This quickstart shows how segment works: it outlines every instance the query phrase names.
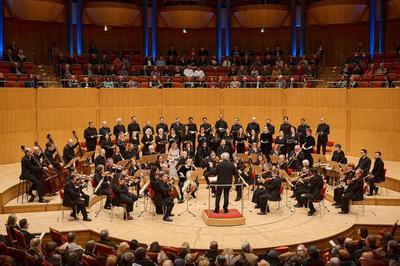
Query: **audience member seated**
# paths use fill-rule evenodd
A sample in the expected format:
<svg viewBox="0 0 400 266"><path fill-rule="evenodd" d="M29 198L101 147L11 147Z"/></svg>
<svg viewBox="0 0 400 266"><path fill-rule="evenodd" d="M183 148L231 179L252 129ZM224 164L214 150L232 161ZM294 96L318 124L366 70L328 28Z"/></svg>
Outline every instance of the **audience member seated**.
<svg viewBox="0 0 400 266"><path fill-rule="evenodd" d="M41 251L41 240L38 238L34 238L30 240L30 246L27 252L27 253L31 255L37 260L39 260L43 258L43 255Z"/></svg>
<svg viewBox="0 0 400 266"><path fill-rule="evenodd" d="M23 233L25 238L26 244L28 246L32 239L33 239L39 235L35 234L32 234L29 232L28 231L29 224L27 220L27 219L24 218L19 221L19 230Z"/></svg>
<svg viewBox="0 0 400 266"><path fill-rule="evenodd" d="M117 248L117 246L115 242L111 241L109 237L109 233L107 229L103 229L102 231L101 229L100 235L100 239L99 243L105 245L115 248Z"/></svg>
<svg viewBox="0 0 400 266"><path fill-rule="evenodd" d="M62 259L60 255L56 253L57 248L57 244L51 240L44 245L44 259L48 262L54 266L57 265L57 266L61 265L61 263Z"/></svg>

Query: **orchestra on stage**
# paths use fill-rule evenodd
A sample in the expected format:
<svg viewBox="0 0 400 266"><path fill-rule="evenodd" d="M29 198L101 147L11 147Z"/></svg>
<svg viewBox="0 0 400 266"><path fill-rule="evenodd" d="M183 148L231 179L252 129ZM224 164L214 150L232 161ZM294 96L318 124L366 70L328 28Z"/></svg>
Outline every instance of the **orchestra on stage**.
<svg viewBox="0 0 400 266"><path fill-rule="evenodd" d="M88 187L90 182L94 195L105 197L104 209L111 209L116 206L123 207L124 211L123 218L127 220L133 219L131 214L137 200L144 197L149 199L154 205L156 215L162 215L164 221L171 222L174 215L172 211L175 203L180 204L196 197L199 187L199 177L204 177L211 195L215 198L214 212L229 213L229 194L233 187L236 192L236 201L243 200L243 187L248 187L252 194L251 200L259 210L258 215L268 215L270 201L280 201L284 189L293 191L292 197L296 199L295 208L309 208L308 216L316 215L314 203L323 200L327 183L334 185L334 206L340 209L340 214L348 214L350 202L362 200L367 191L369 196L376 195L379 189L376 184L385 180L385 170L381 152L376 151L373 168L366 149L362 149L360 159L357 165L348 162L340 144L335 145L330 160L326 157L330 128L323 116L314 133L303 117L297 127L289 123L289 118L285 115L277 133L271 119L267 118L264 125L260 125L255 117L244 127L237 116L230 128L222 113L214 125L209 124L207 117L203 117L200 125L196 124L192 116L184 124L178 116L170 126L162 116L154 127L148 120L142 128L134 115L126 127L121 118L117 118L114 127L110 128L107 121L103 121L98 130L93 122L89 122L83 134L84 142L81 142L75 131L65 145L61 154L52 136L48 133L44 151L36 141L32 148L21 146L24 155L21 161L21 172L20 179L26 181L29 185L26 192L30 197L28 202L33 202L37 196L40 203L48 203L44 196L59 193L63 200L63 205L72 209L70 216L75 220L80 212L84 221L90 221L87 210L89 203ZM220 211L220 201L223 193L224 200Z"/></svg>

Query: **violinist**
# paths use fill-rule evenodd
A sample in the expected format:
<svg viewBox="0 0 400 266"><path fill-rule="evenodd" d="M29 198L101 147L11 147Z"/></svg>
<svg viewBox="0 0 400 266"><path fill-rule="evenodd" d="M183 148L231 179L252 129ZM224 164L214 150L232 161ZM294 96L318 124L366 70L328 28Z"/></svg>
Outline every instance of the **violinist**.
<svg viewBox="0 0 400 266"><path fill-rule="evenodd" d="M134 194L130 193L126 184L125 181L120 173L116 173L113 177L111 184L112 191L115 193L115 197L113 201L113 205L117 206L121 204L126 204L126 213L124 213L124 220L133 220L133 217L129 215L131 214L129 213L133 211L133 205L135 201L137 201L138 197Z"/></svg>
<svg viewBox="0 0 400 266"><path fill-rule="evenodd" d="M31 149L29 148L25 148L24 151L24 156L21 160L21 174L19 178L22 180L27 180L29 181L33 184L27 193L31 196L29 200L29 202L33 202L35 198L35 196L32 192L32 190L36 190L39 197L39 202L42 203L47 203L48 201L43 198L44 194L42 183L37 177L38 173L44 169L40 165L35 165L33 157L34 156Z"/></svg>
<svg viewBox="0 0 400 266"><path fill-rule="evenodd" d="M289 154L288 161L288 168L290 168L297 172L299 172L302 168L302 163L305 158L304 154L299 145L297 145L293 148L295 149Z"/></svg>
<svg viewBox="0 0 400 266"><path fill-rule="evenodd" d="M198 143L197 147L200 147L204 142L208 142L208 136L205 132L205 131L204 127L200 127L200 132L197 137L197 141Z"/></svg>
<svg viewBox="0 0 400 266"><path fill-rule="evenodd" d="M78 147L79 143L77 142L74 144L72 139L69 139L67 144L65 146L63 150L64 163L65 162L67 165L75 156L75 148Z"/></svg>
<svg viewBox="0 0 400 266"><path fill-rule="evenodd" d="M166 150L166 144L168 143L166 135L164 134L164 130L161 126L157 131L158 133L155 138L156 145L155 149L157 153L164 154L165 154Z"/></svg>
<svg viewBox="0 0 400 266"><path fill-rule="evenodd" d="M219 120L216 121L215 126L216 129L218 134L221 138L225 136L225 132L228 127L228 125L226 121L224 119L224 115L222 114L219 115Z"/></svg>
<svg viewBox="0 0 400 266"><path fill-rule="evenodd" d="M308 217L309 216L313 216L316 212L313 202L315 200L320 200L321 198L321 190L324 186L324 182L322 178L318 173L317 169L313 167L311 167L309 172L310 174L309 180L310 180L308 185L307 188L307 193L301 196L301 199L303 203L303 205L309 207Z"/></svg>
<svg viewBox="0 0 400 266"><path fill-rule="evenodd" d="M123 135L124 134L126 133L126 129L124 125L122 124L122 120L121 118L117 118L116 121L117 124L113 127L113 134L117 139L118 137L122 131ZM139 131L140 133L140 128Z"/></svg>
<svg viewBox="0 0 400 266"><path fill-rule="evenodd" d="M272 148L272 134L269 130L267 126L265 126L263 132L260 136L260 145L261 151L266 157L268 162L269 161L271 160L269 156L271 154Z"/></svg>
<svg viewBox="0 0 400 266"><path fill-rule="evenodd" d="M65 184L64 189L63 207L64 206L71 207L73 210L71 214L70 215L73 219L77 219L77 213L81 212L83 216L83 220L86 221L91 221L91 220L88 216L86 208L89 198L89 196L82 192L78 179L76 174L72 174L69 179L69 181Z"/></svg>
<svg viewBox="0 0 400 266"><path fill-rule="evenodd" d="M256 204L255 207L256 209L260 208L260 196L267 192L266 190L267 182L271 182L270 181L272 177L272 173L271 172L267 172L263 174L258 176L258 183L254 191L252 198L252 202ZM245 171L248 172L250 171Z"/></svg>
<svg viewBox="0 0 400 266"><path fill-rule="evenodd" d="M189 117L187 127L188 125L188 131L191 137L191 141L194 149L196 145L196 134L198 130L196 123L193 122L193 117Z"/></svg>
<svg viewBox="0 0 400 266"><path fill-rule="evenodd" d="M106 201L104 207L104 209L111 209L110 200L110 180L112 176L112 174L104 172L104 165L99 165L95 167L95 172L93 177L94 185L93 190L94 188L94 194L99 195L97 196L106 195ZM101 185L99 187L99 185L101 181ZM97 186L99 188L96 190Z"/></svg>
<svg viewBox="0 0 400 266"><path fill-rule="evenodd" d="M105 154L106 158L108 158L112 157L113 151L113 144L109 134L106 133L103 138L101 142L101 148L105 150Z"/></svg>
<svg viewBox="0 0 400 266"><path fill-rule="evenodd" d="M161 172L160 171L159 176L159 177L156 183L155 184L155 196L156 194L154 201L160 203L159 205L164 206L165 206L165 210L163 220L168 222L172 222L172 221L171 217L174 215L171 213L174 206L174 204L172 194L172 188L170 184L169 183L168 177L165 173Z"/></svg>
<svg viewBox="0 0 400 266"><path fill-rule="evenodd" d="M144 135L143 134L142 141L141 139L143 145L142 150L143 153L147 153L149 150L149 146L153 144L154 143L154 139L153 137L151 128L147 128Z"/></svg>
<svg viewBox="0 0 400 266"><path fill-rule="evenodd" d="M257 142L253 142L251 145L251 146L248 151L248 155L255 154L259 154L260 152L260 148L259 150Z"/></svg>
<svg viewBox="0 0 400 266"><path fill-rule="evenodd" d="M345 168L343 175L343 176L339 182L339 186L335 188L334 189L334 197L333 199L334 201L332 205L338 207L340 207L340 204L344 190L348 180L350 180L354 177L355 173L355 165L352 163L348 163Z"/></svg>
<svg viewBox="0 0 400 266"><path fill-rule="evenodd" d="M99 130L100 139L99 141L101 144L106 134L111 135L111 130L108 126L107 120L102 122L102 126Z"/></svg>
<svg viewBox="0 0 400 266"><path fill-rule="evenodd" d="M136 135L139 135L140 133L140 126L137 122L137 120L136 116L132 116L131 118L131 122L128 126L129 139L130 138L132 138L133 132L136 132ZM118 121L117 119L117 126L116 126L115 125L114 130L116 130L116 127L119 126L118 127L117 130L118 131L123 131L125 134L125 128L122 124L122 121L118 126ZM119 119L120 121L120 118Z"/></svg>
<svg viewBox="0 0 400 266"><path fill-rule="evenodd" d="M119 170L121 170L118 166L114 164L113 158L111 157L112 158L108 158L105 166L105 171L108 172L114 173L118 172L122 172Z"/></svg>
<svg viewBox="0 0 400 266"><path fill-rule="evenodd" d="M337 162L338 163L345 164L347 163L347 159L344 152L341 148L341 145L339 144L335 144L335 149L331 158L331 161Z"/></svg>
<svg viewBox="0 0 400 266"><path fill-rule="evenodd" d="M299 137L294 126L293 125L290 129L290 133L286 136L286 143L287 151L286 149L287 154L289 154L293 151L295 146L299 144Z"/></svg>
<svg viewBox="0 0 400 266"><path fill-rule="evenodd" d="M236 149L237 153L245 153L245 144L247 140L247 138L242 127L241 126L238 130L236 138Z"/></svg>
<svg viewBox="0 0 400 266"><path fill-rule="evenodd" d="M310 169L308 160L304 159L302 163L303 166L299 172L299 175L297 179L292 182L293 184L293 188L292 186L293 192L293 196L297 199L297 204L293 207L298 208L303 207L303 202L301 198L301 195L307 193L308 191L309 180L311 175L310 174Z"/></svg>
<svg viewBox="0 0 400 266"><path fill-rule="evenodd" d="M127 146L127 148L123 155L124 159L129 160L132 158L136 158L138 156L137 152L138 153L136 149L135 151L134 144L130 143L128 143Z"/></svg>
<svg viewBox="0 0 400 266"><path fill-rule="evenodd" d="M165 118L161 116L159 119L159 123L156 126L156 132L159 132L159 129L162 128L164 133L168 132L169 130L168 131L168 126L165 122L164 119Z"/></svg>
<svg viewBox="0 0 400 266"><path fill-rule="evenodd" d="M210 182L209 177L213 176L215 168L219 160L219 159L214 151L210 151L210 156L205 159L205 168L204 175L207 185L207 190L210 186ZM215 188L213 185L212 189L212 193L215 194ZM214 195L213 196L214 198Z"/></svg>
<svg viewBox="0 0 400 266"><path fill-rule="evenodd" d="M179 177L179 181L178 185L180 193L180 198L178 202L179 203L183 203L184 201L183 195L183 191L182 189L185 183L189 180L191 171L192 169L192 159L187 158L185 164L179 167L177 171L178 177ZM193 191L191 195L195 198L196 197Z"/></svg>
<svg viewBox="0 0 400 266"><path fill-rule="evenodd" d="M228 153L231 157L231 147L228 145L226 145L226 140L224 139L222 139L220 143L220 145L217 149L217 156L221 157L222 153Z"/></svg>
<svg viewBox="0 0 400 266"><path fill-rule="evenodd" d="M125 160L120 151L120 147L118 146L114 146L114 152L112 158L114 163L116 164L120 161L121 161Z"/></svg>
<svg viewBox="0 0 400 266"><path fill-rule="evenodd" d="M118 146L120 151L122 152L120 153L124 153L126 149L126 145L125 134L121 132L120 132L116 141L116 146Z"/></svg>
<svg viewBox="0 0 400 266"><path fill-rule="evenodd" d="M86 143L87 150L88 152L96 150L98 134L97 130L94 126L94 124L93 122L89 122L89 126L84 131L84 136Z"/></svg>
<svg viewBox="0 0 400 266"><path fill-rule="evenodd" d="M243 162L243 160L239 158L235 153L233 156L233 162L238 172L238 176L235 179L235 184L242 184L244 179L248 184L248 169L246 173L246 171L247 165L248 167L248 162ZM242 197L242 186L236 186L235 191L236 189L237 195L235 201L240 201ZM242 179L243 177L243 181Z"/></svg>
<svg viewBox="0 0 400 266"><path fill-rule="evenodd" d="M177 143L176 144L178 148L181 146L181 141L180 137L177 133L175 129L176 128L171 127L170 130L170 134L168 136L168 144L169 142L168 150L172 148L173 143Z"/></svg>
<svg viewBox="0 0 400 266"><path fill-rule="evenodd" d="M285 159L285 156L283 155L279 155L278 158L277 164L277 168L283 170L287 171L288 169L288 164Z"/></svg>
<svg viewBox="0 0 400 266"><path fill-rule="evenodd" d="M281 199L280 191L282 184L282 180L280 176L279 175L278 171L274 170L272 172L272 177L273 177L271 181L266 183L264 191L260 196L259 198L258 205L260 207L260 211L257 215L266 215L269 211L268 204L268 200L273 201L280 201Z"/></svg>
<svg viewBox="0 0 400 266"><path fill-rule="evenodd" d="M97 165L101 165L105 166L106 164L106 151L104 149L100 149L99 153L96 157L94 161L95 167L99 166Z"/></svg>
<svg viewBox="0 0 400 266"><path fill-rule="evenodd" d="M206 141L203 141L198 147L196 155L196 161L195 165L199 167L205 167L205 159L209 157L211 153L211 149L208 146Z"/></svg>
<svg viewBox="0 0 400 266"><path fill-rule="evenodd" d="M313 165L313 159L312 155L315 144L315 139L312 135L312 130L309 128L307 128L306 131L305 141L302 146L302 151L303 149L305 159L306 159L309 161L311 166Z"/></svg>
<svg viewBox="0 0 400 266"><path fill-rule="evenodd" d="M275 142L275 147L277 155L281 155L282 154L286 156L287 152L286 151L286 140L283 131L279 131L279 135L276 137Z"/></svg>
<svg viewBox="0 0 400 266"><path fill-rule="evenodd" d="M351 179L347 181L347 185L344 190L340 204L341 212L340 210L339 214L348 214L349 210L349 208L350 200L357 201L363 200L363 196L364 192L363 189L364 183L363 176L364 178L364 173L362 169L358 168L355 172L355 176Z"/></svg>
<svg viewBox="0 0 400 266"><path fill-rule="evenodd" d="M205 134L208 135L211 133L211 123L210 125L207 121L207 117L203 117L202 119L203 123L200 126L200 133L203 128Z"/></svg>

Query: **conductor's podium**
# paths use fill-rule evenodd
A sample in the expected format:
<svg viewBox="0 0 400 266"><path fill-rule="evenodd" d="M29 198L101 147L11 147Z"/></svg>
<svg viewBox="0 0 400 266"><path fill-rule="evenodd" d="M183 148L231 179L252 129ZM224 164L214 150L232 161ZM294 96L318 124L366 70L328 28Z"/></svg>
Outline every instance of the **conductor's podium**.
<svg viewBox="0 0 400 266"><path fill-rule="evenodd" d="M239 210L235 209L229 209L229 213L223 213L225 212L221 209L219 213L214 213L211 209L209 210L203 210L202 215L203 219L208 226L234 226L243 225L247 222L246 221L245 217L241 214Z"/></svg>

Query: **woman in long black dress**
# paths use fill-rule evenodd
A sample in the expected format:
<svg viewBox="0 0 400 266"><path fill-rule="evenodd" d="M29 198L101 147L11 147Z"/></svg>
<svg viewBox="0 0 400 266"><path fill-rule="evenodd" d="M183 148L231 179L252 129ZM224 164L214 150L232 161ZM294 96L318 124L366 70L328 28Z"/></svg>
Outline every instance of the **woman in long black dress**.
<svg viewBox="0 0 400 266"><path fill-rule="evenodd" d="M240 127L237 133L236 142L236 149L237 153L245 153L245 145L247 138L242 127Z"/></svg>
<svg viewBox="0 0 400 266"><path fill-rule="evenodd" d="M261 151L265 156L268 162L271 160L269 156L271 154L272 148L272 138L273 140L272 132L270 132L267 126L265 126L263 131L260 136L260 145Z"/></svg>

